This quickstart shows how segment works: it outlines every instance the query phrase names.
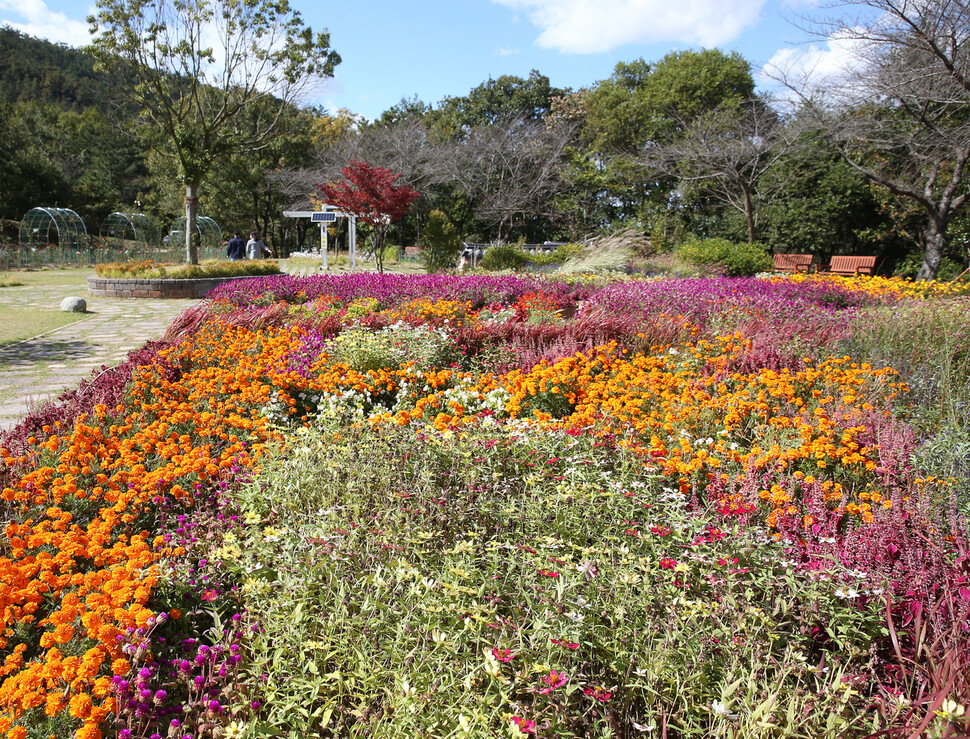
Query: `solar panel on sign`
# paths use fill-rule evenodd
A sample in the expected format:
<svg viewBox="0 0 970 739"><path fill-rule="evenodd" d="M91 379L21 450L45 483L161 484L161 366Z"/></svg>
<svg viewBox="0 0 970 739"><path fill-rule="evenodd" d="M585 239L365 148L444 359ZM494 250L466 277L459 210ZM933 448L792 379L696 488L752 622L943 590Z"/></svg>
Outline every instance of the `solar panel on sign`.
<svg viewBox="0 0 970 739"><path fill-rule="evenodd" d="M311 222L336 222L336 213L330 212L314 212L311 216Z"/></svg>

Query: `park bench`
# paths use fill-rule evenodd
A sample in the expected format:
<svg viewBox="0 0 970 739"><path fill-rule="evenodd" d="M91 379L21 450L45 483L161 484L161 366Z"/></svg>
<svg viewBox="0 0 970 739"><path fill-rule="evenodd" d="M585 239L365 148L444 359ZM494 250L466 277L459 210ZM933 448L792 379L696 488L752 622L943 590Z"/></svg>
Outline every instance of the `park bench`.
<svg viewBox="0 0 970 739"><path fill-rule="evenodd" d="M874 274L876 261L876 256L833 256L830 263L825 271L835 274L842 275L859 275L861 274L870 275Z"/></svg>
<svg viewBox="0 0 970 739"><path fill-rule="evenodd" d="M810 254L775 254L773 257L773 266L775 271L784 272L803 272L808 273L813 263L814 255Z"/></svg>

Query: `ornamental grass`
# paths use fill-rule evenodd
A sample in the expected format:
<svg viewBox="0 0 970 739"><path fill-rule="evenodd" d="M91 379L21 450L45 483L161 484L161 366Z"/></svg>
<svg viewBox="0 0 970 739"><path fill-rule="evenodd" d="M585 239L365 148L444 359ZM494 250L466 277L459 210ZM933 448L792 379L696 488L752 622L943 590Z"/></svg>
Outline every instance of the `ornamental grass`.
<svg viewBox="0 0 970 739"><path fill-rule="evenodd" d="M332 737L959 736L967 734L970 592L964 468L939 448L939 429L967 433L965 362L970 322L944 290L893 287L866 279L542 281L527 277L356 276L258 279L220 288L211 301L182 315L161 340L31 416L1 439L3 512L0 737ZM928 325L947 325L947 340L935 351L924 334Z"/></svg>

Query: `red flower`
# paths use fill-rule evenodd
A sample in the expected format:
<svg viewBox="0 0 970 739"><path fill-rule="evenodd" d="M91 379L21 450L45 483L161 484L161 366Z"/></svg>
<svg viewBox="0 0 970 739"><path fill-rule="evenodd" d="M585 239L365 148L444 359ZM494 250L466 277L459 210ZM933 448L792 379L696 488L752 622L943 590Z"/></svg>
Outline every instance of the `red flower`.
<svg viewBox="0 0 970 739"><path fill-rule="evenodd" d="M612 694L603 689L601 686L590 687L584 688L584 694L591 697L600 702L606 702L610 700L612 696Z"/></svg>
<svg viewBox="0 0 970 739"><path fill-rule="evenodd" d="M561 646L571 650L575 650L579 648L580 645L563 639L551 639L551 642L559 646Z"/></svg>

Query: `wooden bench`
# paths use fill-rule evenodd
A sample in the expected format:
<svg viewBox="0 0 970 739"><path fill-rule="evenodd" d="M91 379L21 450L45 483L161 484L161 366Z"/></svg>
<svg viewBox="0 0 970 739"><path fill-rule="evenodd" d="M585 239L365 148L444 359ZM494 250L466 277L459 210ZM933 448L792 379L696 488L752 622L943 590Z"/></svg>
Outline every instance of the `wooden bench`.
<svg viewBox="0 0 970 739"><path fill-rule="evenodd" d="M796 272L803 272L808 273L813 263L814 255L810 254L775 254L773 257L773 266L775 271L795 273Z"/></svg>
<svg viewBox="0 0 970 739"><path fill-rule="evenodd" d="M874 274L877 256L833 256L830 263L825 271L835 274L842 275L859 275L861 274L870 275Z"/></svg>

